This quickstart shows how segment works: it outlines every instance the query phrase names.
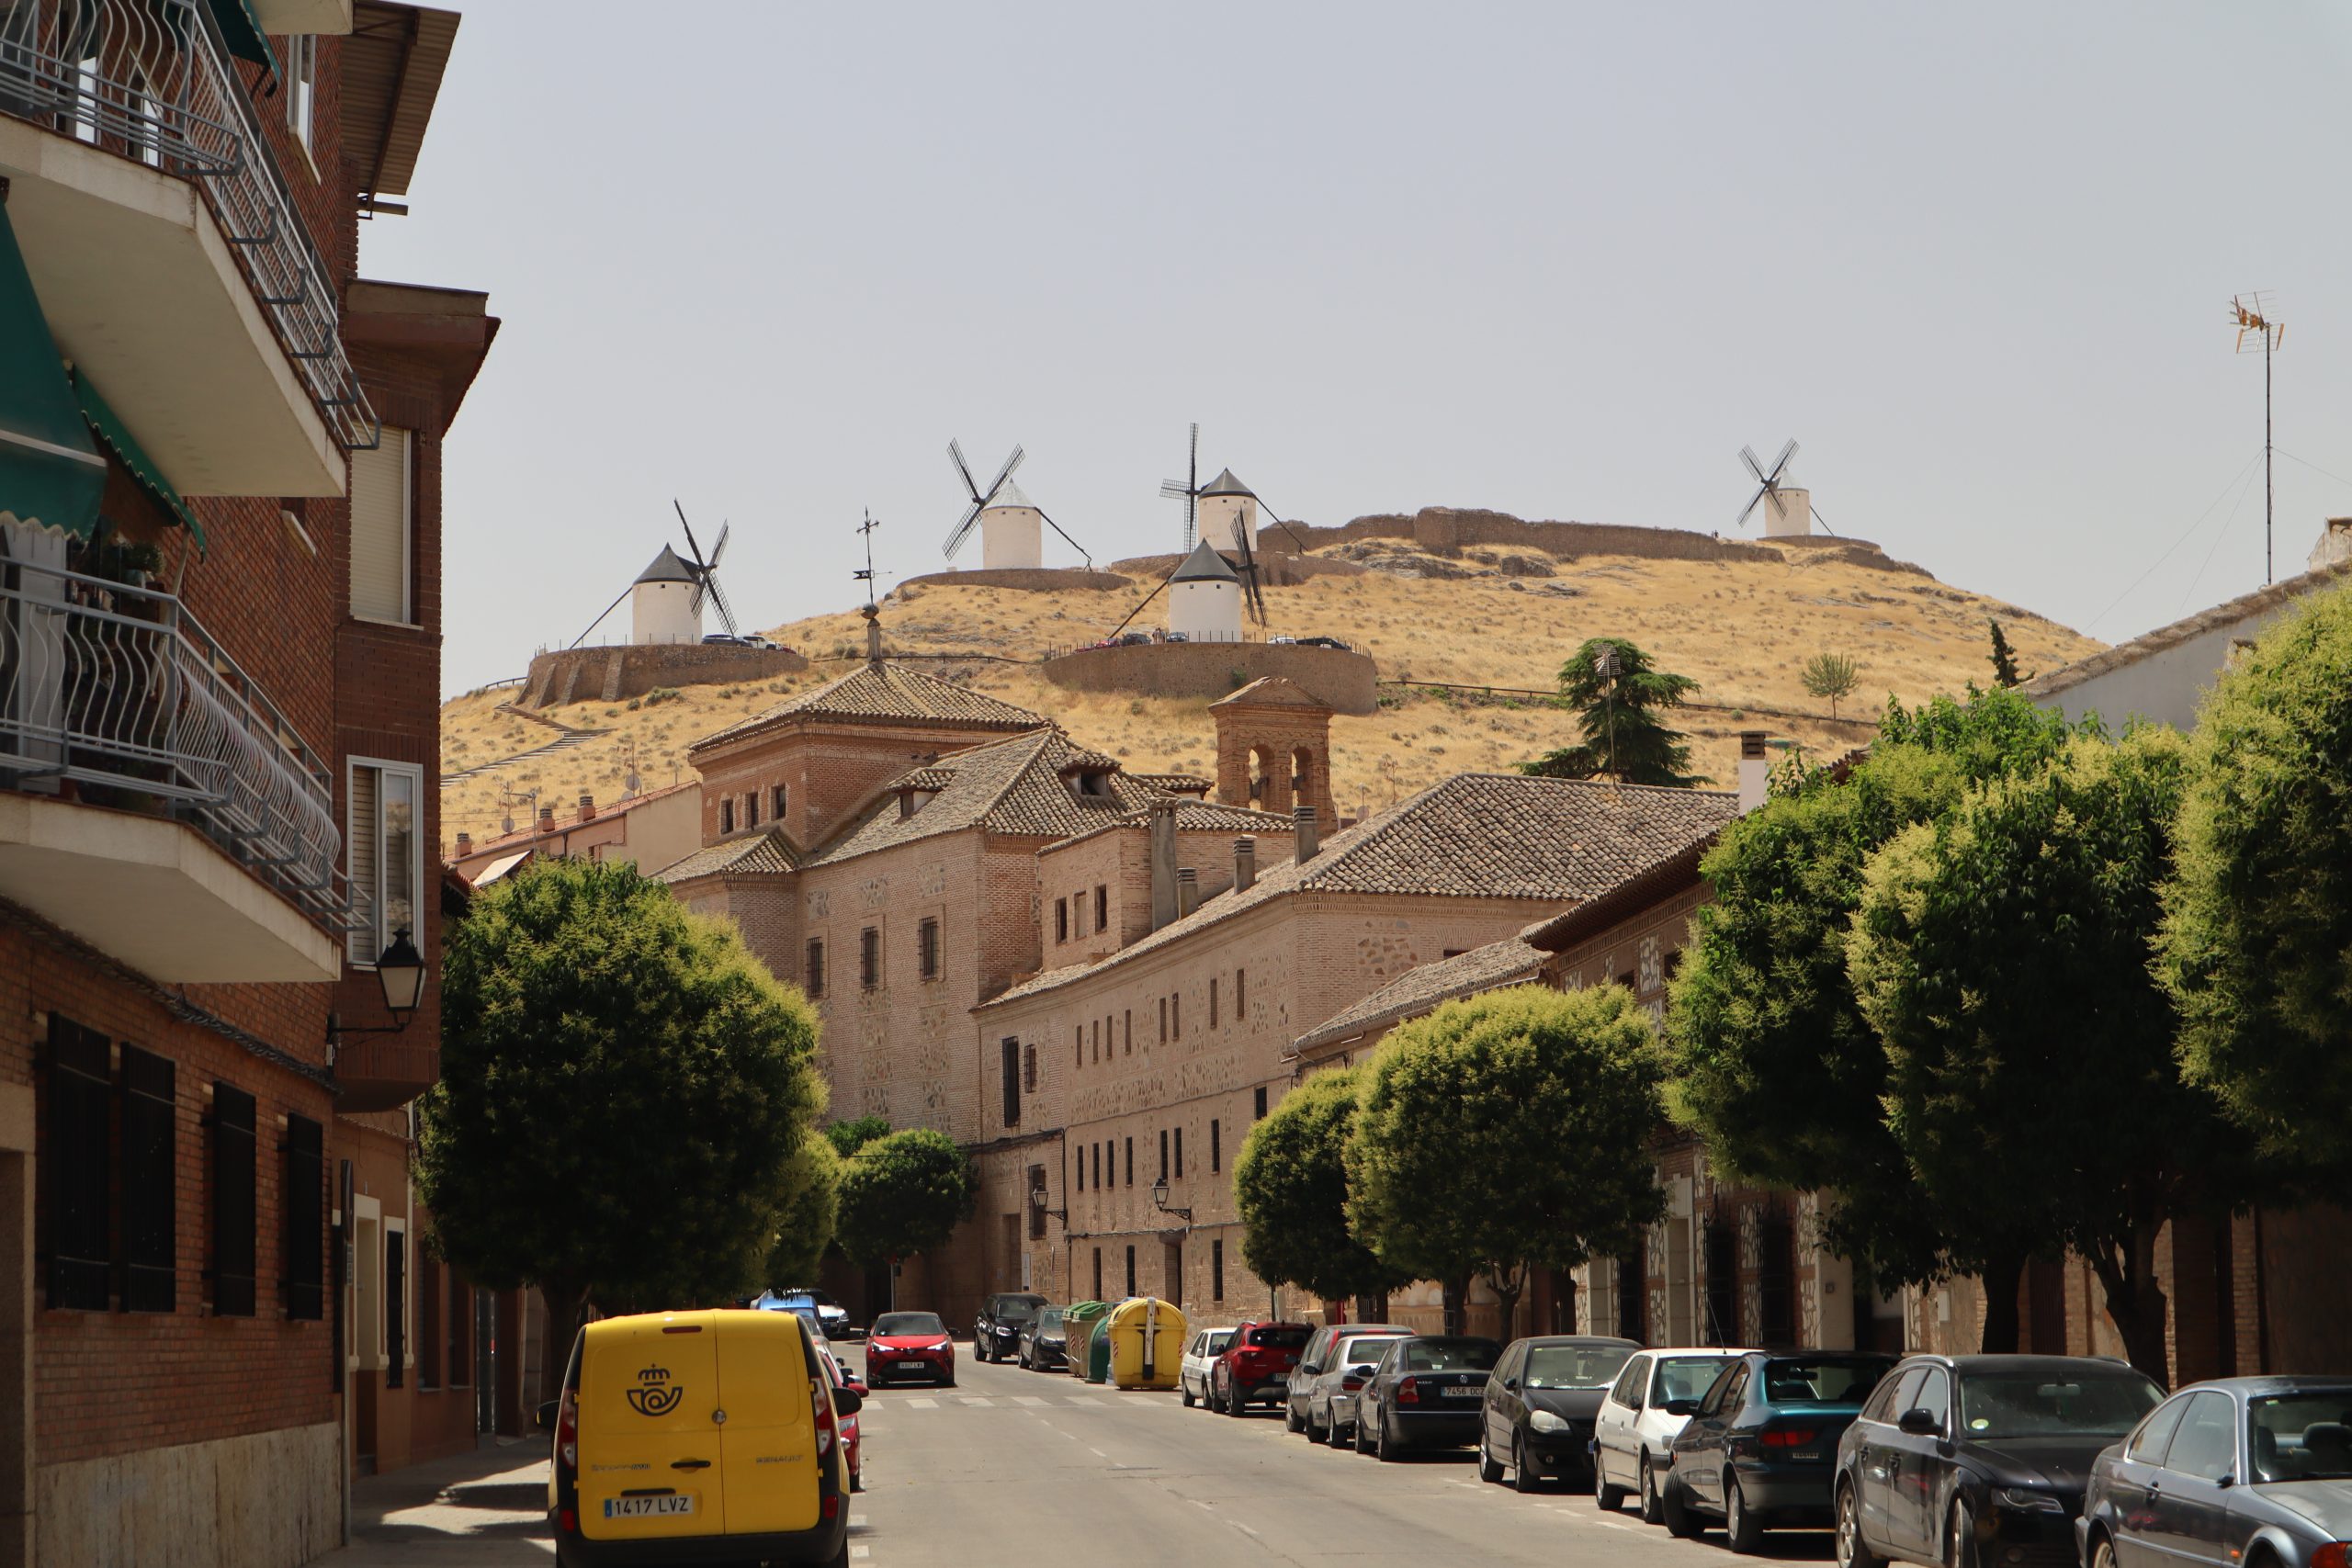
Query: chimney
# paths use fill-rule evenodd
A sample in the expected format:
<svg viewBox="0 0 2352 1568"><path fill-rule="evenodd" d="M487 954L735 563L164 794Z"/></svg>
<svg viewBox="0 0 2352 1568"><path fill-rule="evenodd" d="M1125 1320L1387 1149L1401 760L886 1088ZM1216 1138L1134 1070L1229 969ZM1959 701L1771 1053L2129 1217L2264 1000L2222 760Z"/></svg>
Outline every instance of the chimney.
<svg viewBox="0 0 2352 1568"><path fill-rule="evenodd" d="M1766 800L1770 769L1767 742L1767 731L1745 730L1739 734L1740 749L1737 780L1739 807L1743 814L1759 808Z"/></svg>
<svg viewBox="0 0 2352 1568"><path fill-rule="evenodd" d="M539 807L537 826L539 831L545 833L553 831L555 827L554 820L554 811L552 806Z"/></svg>
<svg viewBox="0 0 2352 1568"><path fill-rule="evenodd" d="M579 797L579 820L582 822L593 820L597 814L593 794L583 793Z"/></svg>
<svg viewBox="0 0 2352 1568"><path fill-rule="evenodd" d="M1254 839L1242 835L1234 840L1235 871L1233 886L1237 892L1245 891L1253 886L1256 874Z"/></svg>
<svg viewBox="0 0 2352 1568"><path fill-rule="evenodd" d="M1180 919L1188 916L1197 908L1199 901L1198 874L1194 868L1185 867L1177 872L1178 915Z"/></svg>
<svg viewBox="0 0 2352 1568"><path fill-rule="evenodd" d="M469 832L461 830L456 836L456 858L464 859L471 853L472 843Z"/></svg>
<svg viewBox="0 0 2352 1568"><path fill-rule="evenodd" d="M866 623L867 662L871 667L879 668L883 662L882 639L876 607L869 604L863 611Z"/></svg>
<svg viewBox="0 0 2352 1568"><path fill-rule="evenodd" d="M1159 930L1177 919L1176 834L1176 802L1171 799L1155 799L1150 806L1148 848L1150 876L1152 930Z"/></svg>
<svg viewBox="0 0 2352 1568"><path fill-rule="evenodd" d="M1310 806L1301 806L1295 808L1295 863L1303 863L1317 854L1319 846L1316 808Z"/></svg>

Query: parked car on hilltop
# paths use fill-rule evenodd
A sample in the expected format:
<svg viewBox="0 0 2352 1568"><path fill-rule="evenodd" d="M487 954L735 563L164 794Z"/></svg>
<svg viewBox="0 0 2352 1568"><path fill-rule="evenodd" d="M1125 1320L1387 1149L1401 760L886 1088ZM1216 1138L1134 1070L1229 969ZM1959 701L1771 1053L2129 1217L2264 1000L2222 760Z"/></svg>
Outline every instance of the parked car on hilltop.
<svg viewBox="0 0 2352 1568"><path fill-rule="evenodd" d="M1600 1404L1638 1345L1628 1339L1593 1337L1538 1337L1512 1342L1486 1384L1480 1447L1480 1479L1498 1483L1509 1466L1516 1491L1536 1491L1546 1473L1566 1482L1590 1479L1592 1430Z"/></svg>
<svg viewBox="0 0 2352 1568"><path fill-rule="evenodd" d="M1356 1450L1391 1462L1409 1448L1464 1447L1477 1442L1485 1383L1504 1352L1500 1343L1486 1337L1412 1335L1388 1340L1358 1393L1353 1423Z"/></svg>
<svg viewBox="0 0 2352 1568"><path fill-rule="evenodd" d="M1341 1338L1412 1332L1403 1326L1377 1324L1337 1324L1318 1328L1302 1349L1298 1364L1293 1370L1284 1402L1286 1431L1307 1432L1306 1412L1311 1392L1323 1374L1338 1367L1335 1353L1338 1343Z"/></svg>
<svg viewBox="0 0 2352 1568"><path fill-rule="evenodd" d="M1670 1449L1660 1502L1668 1528L1678 1535L1696 1535L1707 1516L1723 1519L1732 1551L1747 1554L1758 1550L1767 1529L1789 1526L1819 1527L1832 1523L1834 1462L1840 1436L1898 1359L1891 1355L1859 1352L1813 1352L1776 1355L1754 1351L1732 1362L1717 1379Z"/></svg>
<svg viewBox="0 0 2352 1568"><path fill-rule="evenodd" d="M1064 1308L1046 1305L1022 1328L1017 1339L1017 1358L1021 1366L1029 1371L1060 1371L1067 1365Z"/></svg>
<svg viewBox="0 0 2352 1568"><path fill-rule="evenodd" d="M910 1311L886 1313L877 1317L865 1342L865 1381L872 1389L916 1376L928 1378L945 1387L956 1386L956 1367L952 1338L943 1320L935 1313Z"/></svg>
<svg viewBox="0 0 2352 1568"><path fill-rule="evenodd" d="M1188 1344L1180 1366L1180 1390L1184 1408L1207 1401L1209 1381L1214 1365L1232 1339L1235 1330L1229 1327L1198 1329Z"/></svg>
<svg viewBox="0 0 2352 1568"><path fill-rule="evenodd" d="M1291 1374L1314 1331L1312 1325L1297 1323L1244 1322L1212 1367L1207 1402L1211 1408L1234 1416L1243 1416L1249 1404L1261 1401L1272 1405L1285 1396Z"/></svg>
<svg viewBox="0 0 2352 1568"><path fill-rule="evenodd" d="M2080 1561L2087 1568L2178 1562L2259 1565L2324 1563L2346 1557L2342 1542L2352 1540L2352 1378L2302 1376L2230 1379L2200 1384L2177 1393L2145 1418L2124 1441L2103 1451L2093 1464L2076 1531Z"/></svg>
<svg viewBox="0 0 2352 1568"><path fill-rule="evenodd" d="M1644 1350L1632 1357L1596 1412L1594 1432L1595 1496L1600 1508L1612 1512L1621 1507L1629 1492L1637 1496L1644 1522L1662 1523L1657 1486L1671 1444L1728 1360L1747 1353L1743 1348L1690 1348Z"/></svg>
<svg viewBox="0 0 2352 1568"><path fill-rule="evenodd" d="M2026 1355L1914 1356L1903 1360L1883 1381L1840 1438L1834 1494L1839 1563L1869 1568L1886 1558L1965 1564L2075 1561L2074 1518L2081 1510L2088 1472L2099 1451L2132 1431L2163 1397L2154 1382L2123 1363L2101 1359Z"/></svg>
<svg viewBox="0 0 2352 1568"><path fill-rule="evenodd" d="M1325 1354L1328 1364L1323 1371L1308 1378L1304 1359L1293 1381L1308 1382L1305 1427L1310 1442L1328 1442L1335 1446L1352 1440L1357 1398L1390 1341L1412 1336L1413 1330L1389 1325L1358 1325L1358 1333L1344 1333L1331 1342Z"/></svg>
<svg viewBox="0 0 2352 1568"><path fill-rule="evenodd" d="M1045 1296L1025 1292L1003 1292L985 1297L977 1318L972 1337L975 1358L984 1362L1010 1359L1016 1352L1021 1330L1046 1303Z"/></svg>
<svg viewBox="0 0 2352 1568"><path fill-rule="evenodd" d="M1344 651L1351 651L1351 646L1336 637L1326 635L1317 635L1297 638L1298 644L1302 646L1321 648Z"/></svg>

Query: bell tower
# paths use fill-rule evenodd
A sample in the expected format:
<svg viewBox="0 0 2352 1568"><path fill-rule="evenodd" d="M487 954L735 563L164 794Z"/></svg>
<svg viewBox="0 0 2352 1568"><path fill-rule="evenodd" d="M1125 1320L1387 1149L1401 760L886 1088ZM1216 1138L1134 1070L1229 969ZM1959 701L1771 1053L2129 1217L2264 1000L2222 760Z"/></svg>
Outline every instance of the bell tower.
<svg viewBox="0 0 2352 1568"><path fill-rule="evenodd" d="M1209 706L1216 724L1217 797L1224 804L1288 814L1300 806L1314 807L1318 822L1329 828L1338 824L1330 780L1329 727L1335 711L1284 677L1266 675Z"/></svg>

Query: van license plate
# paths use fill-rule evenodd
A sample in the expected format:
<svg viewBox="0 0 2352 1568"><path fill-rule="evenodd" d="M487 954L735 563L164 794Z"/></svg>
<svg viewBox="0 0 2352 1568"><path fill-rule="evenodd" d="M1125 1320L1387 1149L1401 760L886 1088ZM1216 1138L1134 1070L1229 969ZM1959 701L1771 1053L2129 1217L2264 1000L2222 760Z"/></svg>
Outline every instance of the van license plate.
<svg viewBox="0 0 2352 1568"><path fill-rule="evenodd" d="M604 1499L604 1517L610 1518L683 1516L695 1513L695 1497L689 1494L613 1497Z"/></svg>

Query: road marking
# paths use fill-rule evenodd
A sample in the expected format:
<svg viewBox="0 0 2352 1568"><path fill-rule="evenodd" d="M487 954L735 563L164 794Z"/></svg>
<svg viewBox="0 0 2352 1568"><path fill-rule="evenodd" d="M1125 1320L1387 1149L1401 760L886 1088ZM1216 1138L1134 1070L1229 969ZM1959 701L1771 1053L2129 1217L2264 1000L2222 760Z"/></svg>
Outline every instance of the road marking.
<svg viewBox="0 0 2352 1568"><path fill-rule="evenodd" d="M1253 1529L1237 1520L1227 1520L1232 1527L1254 1539L1259 1539L1259 1533Z"/></svg>
<svg viewBox="0 0 2352 1568"><path fill-rule="evenodd" d="M1098 1408L1102 1406L1103 1402L1098 1399L1081 1396L1071 1396L1067 1402L1069 1405Z"/></svg>
<svg viewBox="0 0 2352 1568"><path fill-rule="evenodd" d="M867 1522L866 1516L854 1513L849 1517L849 1527L854 1529L862 1529L865 1527Z"/></svg>
<svg viewBox="0 0 2352 1568"><path fill-rule="evenodd" d="M1198 1498L1188 1499L1194 1506L1201 1508L1204 1511L1214 1512L1214 1507L1212 1504Z"/></svg>
<svg viewBox="0 0 2352 1568"><path fill-rule="evenodd" d="M850 1556L854 1559L865 1559L870 1557L870 1548L864 1544L853 1544L850 1550Z"/></svg>
<svg viewBox="0 0 2352 1568"><path fill-rule="evenodd" d="M909 1408L922 1409L936 1409L940 1402L935 1398L911 1398L906 1402Z"/></svg>
<svg viewBox="0 0 2352 1568"><path fill-rule="evenodd" d="M960 1404L968 1407L993 1407L994 1402L990 1397L964 1396L959 1399Z"/></svg>
<svg viewBox="0 0 2352 1568"><path fill-rule="evenodd" d="M1104 1451L1098 1449L1091 1449L1089 1450L1096 1455L1108 1461L1109 1457Z"/></svg>
<svg viewBox="0 0 2352 1568"><path fill-rule="evenodd" d="M1633 1527L1620 1522L1597 1518L1590 1521L1602 1527L1623 1531L1632 1532Z"/></svg>
<svg viewBox="0 0 2352 1568"><path fill-rule="evenodd" d="M1015 1396L1012 1402L1016 1405L1026 1407L1042 1407L1047 1405L1048 1401L1043 1398L1035 1396Z"/></svg>

